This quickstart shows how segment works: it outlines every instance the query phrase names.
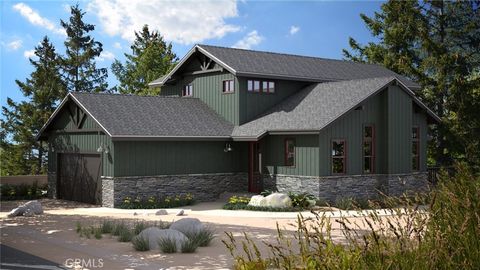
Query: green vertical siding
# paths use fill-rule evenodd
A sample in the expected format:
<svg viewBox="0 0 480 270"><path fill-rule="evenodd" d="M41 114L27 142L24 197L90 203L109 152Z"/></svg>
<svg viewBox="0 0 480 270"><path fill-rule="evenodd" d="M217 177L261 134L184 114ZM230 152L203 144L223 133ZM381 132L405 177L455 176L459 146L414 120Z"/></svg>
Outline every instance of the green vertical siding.
<svg viewBox="0 0 480 270"><path fill-rule="evenodd" d="M232 73L224 72L215 72L213 73L209 73L186 76L182 79L176 81L174 85L170 85L162 86L160 94L162 96L181 96L183 87L188 84L193 84L193 97L198 98L207 104L211 108L226 119L228 121L236 125L239 125L239 107L238 109L239 93L238 81ZM222 92L223 82L225 80L229 80L234 78L235 89L234 93L230 93L226 94Z"/></svg>
<svg viewBox="0 0 480 270"><path fill-rule="evenodd" d="M398 86L392 86L388 88L388 169L388 173L406 173L411 172L412 163L411 160L411 152L412 146L411 139L411 132L413 124L412 121L412 100L410 96Z"/></svg>
<svg viewBox="0 0 480 270"><path fill-rule="evenodd" d="M331 144L333 139L344 139L346 142L346 150L347 154L346 163L346 174L353 174L351 175L363 174L363 155L362 151L363 137L363 127L368 124L373 124L375 128L375 173L386 173L386 168L384 163L386 144L384 135L386 130L384 101L387 92L383 92L371 98L363 104L363 110L353 110L346 115L338 119L329 126L321 131L319 135L319 175L324 176L331 175Z"/></svg>
<svg viewBox="0 0 480 270"><path fill-rule="evenodd" d="M427 118L426 113L423 112L419 113L413 113L413 125L419 127L420 137L420 171L426 171L427 167L427 135L428 129Z"/></svg>
<svg viewBox="0 0 480 270"><path fill-rule="evenodd" d="M260 142L262 155L263 155L263 173L292 175L313 176L317 176L319 171L318 164L319 153L318 148L318 135L305 135L285 136L270 136L266 137ZM285 152L285 138L294 138L296 143L295 150L295 166L285 166L284 154Z"/></svg>
<svg viewBox="0 0 480 270"><path fill-rule="evenodd" d="M226 153L224 152L225 142L194 141L152 141L142 142L114 141L116 155L114 173L115 176L135 176L188 174L215 173L246 172L248 163L247 154L247 143L230 143L234 151Z"/></svg>
<svg viewBox="0 0 480 270"><path fill-rule="evenodd" d="M275 93L269 94L270 93L247 92L247 80L257 78L251 78L239 77L238 80L240 88L239 104L240 116L239 123L243 124L254 119L258 115L277 104L281 101L302 89L309 83L280 80L269 80L275 82Z"/></svg>

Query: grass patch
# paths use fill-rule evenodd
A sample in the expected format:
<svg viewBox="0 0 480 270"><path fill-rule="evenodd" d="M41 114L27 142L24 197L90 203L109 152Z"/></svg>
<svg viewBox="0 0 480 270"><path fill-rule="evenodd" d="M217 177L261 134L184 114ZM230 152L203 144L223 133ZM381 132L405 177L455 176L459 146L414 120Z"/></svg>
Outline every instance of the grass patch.
<svg viewBox="0 0 480 270"><path fill-rule="evenodd" d="M182 242L181 247L181 252L184 253L192 253L196 252L196 251L198 247L199 246L197 241L194 239L189 238L187 241Z"/></svg>
<svg viewBox="0 0 480 270"><path fill-rule="evenodd" d="M148 228L148 224L147 223L143 221L138 221L140 222L135 222L133 231L134 235L137 235L142 231L147 228Z"/></svg>
<svg viewBox="0 0 480 270"><path fill-rule="evenodd" d="M158 240L159 249L164 253L173 253L177 252L177 250L176 241L173 239L169 237L163 237Z"/></svg>
<svg viewBox="0 0 480 270"><path fill-rule="evenodd" d="M185 234L188 238L189 240L194 242L197 246L204 247L209 246L211 242L215 237L215 233L213 229L209 227L206 227L201 230L196 232L189 232Z"/></svg>
<svg viewBox="0 0 480 270"><path fill-rule="evenodd" d="M137 235L138 236L133 237L131 241L133 246L136 251L146 251L150 250L149 244L149 240L148 239Z"/></svg>
<svg viewBox="0 0 480 270"><path fill-rule="evenodd" d="M103 220L101 227L101 229L102 233L107 234L111 233L113 231L114 227L114 222L109 220Z"/></svg>
<svg viewBox="0 0 480 270"><path fill-rule="evenodd" d="M125 223L123 222L119 223L114 224L113 228L112 229L111 234L114 236L119 236L122 231L124 230L128 230L128 229Z"/></svg>
<svg viewBox="0 0 480 270"><path fill-rule="evenodd" d="M118 240L120 242L130 242L132 239L133 235L131 230L126 227L122 227L124 228L121 228L119 233Z"/></svg>

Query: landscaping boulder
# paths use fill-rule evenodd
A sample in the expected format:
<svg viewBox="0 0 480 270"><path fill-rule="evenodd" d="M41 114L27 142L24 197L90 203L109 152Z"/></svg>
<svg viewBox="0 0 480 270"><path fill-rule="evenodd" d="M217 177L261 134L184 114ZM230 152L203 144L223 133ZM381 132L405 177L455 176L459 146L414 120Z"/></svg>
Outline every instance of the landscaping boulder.
<svg viewBox="0 0 480 270"><path fill-rule="evenodd" d="M184 210L183 209L179 211L176 215L177 216L183 216L184 214Z"/></svg>
<svg viewBox="0 0 480 270"><path fill-rule="evenodd" d="M168 215L168 212L164 209L159 209L161 210L156 211L155 215Z"/></svg>
<svg viewBox="0 0 480 270"><path fill-rule="evenodd" d="M268 206L266 204L267 202L265 197L261 195L254 195L256 196L252 196L248 204L248 205L258 207L264 207Z"/></svg>
<svg viewBox="0 0 480 270"><path fill-rule="evenodd" d="M188 238L182 233L176 230L168 229L163 230L156 227L149 227L140 232L140 233L137 237L143 237L144 239L148 239L149 243L150 250L155 250L159 248L158 241L161 239L166 239L166 238L174 240L176 242L177 250L181 250L181 247L184 242L188 241Z"/></svg>
<svg viewBox="0 0 480 270"><path fill-rule="evenodd" d="M290 198L287 194L279 193L273 193L265 197L266 202L266 206L274 208L285 208L290 207L292 206L292 202Z"/></svg>
<svg viewBox="0 0 480 270"><path fill-rule="evenodd" d="M183 234L196 233L204 229L204 225L196 218L183 218L172 223L169 228L183 233Z"/></svg>
<svg viewBox="0 0 480 270"><path fill-rule="evenodd" d="M8 215L8 217L21 216L21 215L30 216L36 215L43 214L43 208L41 204L41 203L36 200L32 201L30 201L12 210ZM24 214L27 213L26 215Z"/></svg>

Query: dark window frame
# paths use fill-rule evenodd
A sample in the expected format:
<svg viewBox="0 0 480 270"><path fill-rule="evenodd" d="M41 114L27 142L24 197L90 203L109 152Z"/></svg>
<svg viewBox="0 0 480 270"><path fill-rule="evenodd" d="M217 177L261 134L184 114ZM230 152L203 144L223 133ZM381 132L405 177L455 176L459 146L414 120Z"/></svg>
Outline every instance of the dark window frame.
<svg viewBox="0 0 480 270"><path fill-rule="evenodd" d="M185 85L182 90L182 97L192 97L193 95L193 84L190 83L190 84ZM187 90L188 86L190 88L190 92L187 96Z"/></svg>
<svg viewBox="0 0 480 270"><path fill-rule="evenodd" d="M233 79L222 80L222 93L225 94L231 94L235 92L235 80ZM230 86L232 86L232 89L230 89ZM227 90L226 88L228 88L228 92ZM231 85L229 84L232 83ZM227 86L229 87L226 87Z"/></svg>
<svg viewBox="0 0 480 270"><path fill-rule="evenodd" d="M261 94L259 93L271 94L275 94L276 92L276 82L272 80L251 79L247 79L247 92L250 93L254 93ZM256 83L258 83L259 88L258 89L254 88ZM266 88L264 88L264 84L266 84Z"/></svg>
<svg viewBox="0 0 480 270"><path fill-rule="evenodd" d="M330 154L331 158L331 171L332 175L345 175L347 170L347 154L348 156L347 147L347 143L346 139L342 139L341 138L337 139L332 139L331 142L331 146L330 150L331 150ZM336 143L341 142L344 144L343 156L334 156L333 153L333 145L336 141ZM342 159L343 161L343 171L341 172L334 172L333 163L334 165L334 159Z"/></svg>
<svg viewBox="0 0 480 270"><path fill-rule="evenodd" d="M412 126L412 132L411 136L412 140L412 151L411 155L412 167L412 171L419 171L420 169L420 128L417 126ZM416 154L413 153L413 146L415 142L416 144ZM416 130L416 138L413 137L413 132L415 128ZM414 163L414 160L416 157L416 161ZM414 166L415 164L415 168Z"/></svg>
<svg viewBox="0 0 480 270"><path fill-rule="evenodd" d="M295 167L296 165L296 152L295 154L296 146L296 142L295 138L285 138L284 143L284 165L288 167ZM290 153L288 147L289 142L292 142L293 146L293 151L291 152ZM289 161L289 154L292 154L293 158L293 162L291 164Z"/></svg>
<svg viewBox="0 0 480 270"><path fill-rule="evenodd" d="M376 170L375 166L376 154L375 156L376 144L375 140L376 138L376 134L375 125L373 124L365 124L364 126L363 124L362 137L362 166L363 164L362 170L364 174L374 174ZM368 141L370 144L371 150L370 148L371 155L367 156L365 154L365 145ZM366 157L370 159L370 172L366 172L365 169L365 161ZM365 137L365 130L367 127L371 127L371 137L369 138Z"/></svg>

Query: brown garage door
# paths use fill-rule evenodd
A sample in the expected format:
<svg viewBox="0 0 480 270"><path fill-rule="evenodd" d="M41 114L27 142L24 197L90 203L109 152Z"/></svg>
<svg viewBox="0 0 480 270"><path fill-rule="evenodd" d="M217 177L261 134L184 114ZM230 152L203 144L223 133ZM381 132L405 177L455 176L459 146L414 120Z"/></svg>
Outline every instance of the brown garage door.
<svg viewBox="0 0 480 270"><path fill-rule="evenodd" d="M99 154L71 154L61 153L58 158L58 170L59 168L57 185L58 197L61 199L76 201L94 204L101 204L101 184L100 180L101 168L101 159Z"/></svg>

